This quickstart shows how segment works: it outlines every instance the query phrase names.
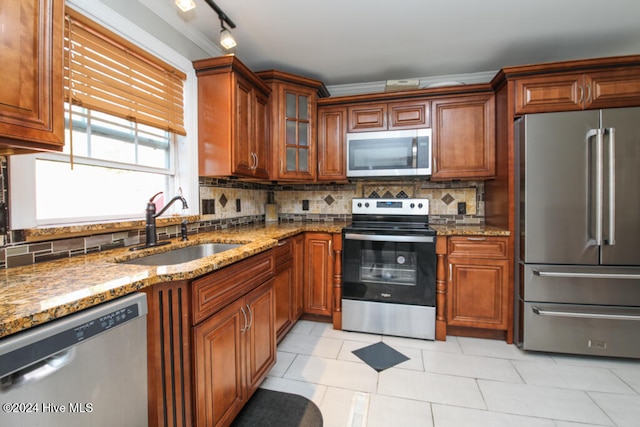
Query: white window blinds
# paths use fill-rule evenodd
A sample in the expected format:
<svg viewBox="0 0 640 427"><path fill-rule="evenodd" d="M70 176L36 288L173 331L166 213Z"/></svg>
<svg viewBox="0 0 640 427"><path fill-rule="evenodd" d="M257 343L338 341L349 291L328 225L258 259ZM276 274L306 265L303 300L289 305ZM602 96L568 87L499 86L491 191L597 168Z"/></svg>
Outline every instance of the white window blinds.
<svg viewBox="0 0 640 427"><path fill-rule="evenodd" d="M182 135L186 135L184 127L184 99L183 90L185 74L163 62L72 10L67 8L65 23L65 93L67 102L90 109L99 111Z"/></svg>

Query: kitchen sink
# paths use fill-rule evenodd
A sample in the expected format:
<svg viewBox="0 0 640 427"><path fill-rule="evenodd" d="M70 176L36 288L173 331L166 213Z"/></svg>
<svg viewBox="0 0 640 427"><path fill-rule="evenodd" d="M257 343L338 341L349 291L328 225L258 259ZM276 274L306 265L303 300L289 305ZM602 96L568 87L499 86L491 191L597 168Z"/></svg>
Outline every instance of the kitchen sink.
<svg viewBox="0 0 640 427"><path fill-rule="evenodd" d="M150 266L173 265L192 261L203 258L242 246L241 244L207 243L171 250L166 252L140 257L120 262L126 264L146 265Z"/></svg>

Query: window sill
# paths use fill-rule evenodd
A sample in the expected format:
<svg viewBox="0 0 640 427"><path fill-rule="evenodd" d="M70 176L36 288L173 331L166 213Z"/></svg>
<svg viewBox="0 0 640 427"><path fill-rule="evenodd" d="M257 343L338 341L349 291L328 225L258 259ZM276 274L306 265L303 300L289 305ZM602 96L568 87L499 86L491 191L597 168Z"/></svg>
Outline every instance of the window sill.
<svg viewBox="0 0 640 427"><path fill-rule="evenodd" d="M96 234L100 234L140 229L144 230L146 223L144 219L121 220L110 222L69 224L65 225L46 226L23 230L26 242L36 242L64 238L88 236ZM178 225L184 220L190 223L200 221L199 215L175 215L165 217L157 218L156 223L157 227L161 227L174 225Z"/></svg>

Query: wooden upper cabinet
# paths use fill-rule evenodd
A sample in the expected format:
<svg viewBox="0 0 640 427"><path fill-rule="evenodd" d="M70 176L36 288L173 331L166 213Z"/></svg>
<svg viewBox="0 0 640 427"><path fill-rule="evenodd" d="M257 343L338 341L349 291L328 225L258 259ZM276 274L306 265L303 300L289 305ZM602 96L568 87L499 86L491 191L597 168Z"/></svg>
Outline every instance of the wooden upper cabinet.
<svg viewBox="0 0 640 427"><path fill-rule="evenodd" d="M347 111L347 107L323 107L318 107L318 134L317 141L318 147L317 151L318 161L318 181L331 181L333 182L346 181L346 151Z"/></svg>
<svg viewBox="0 0 640 427"><path fill-rule="evenodd" d="M540 75L533 77L516 79L516 114L563 111L616 107L635 106L640 104L640 67L631 67L626 69L594 71L587 73Z"/></svg>
<svg viewBox="0 0 640 427"><path fill-rule="evenodd" d="M355 105L348 107L348 132L377 131L397 129L403 129L424 128L430 126L430 105L429 101L419 100L411 100L413 101L385 102Z"/></svg>
<svg viewBox="0 0 640 427"><path fill-rule="evenodd" d="M433 139L433 165L432 180L471 179L487 179L495 176L495 114L494 95L490 94L459 96L450 98L436 99L432 101L433 121L432 133Z"/></svg>
<svg viewBox="0 0 640 427"><path fill-rule="evenodd" d="M236 176L260 179L269 179L269 113L268 102L270 90L261 80L234 56L222 56L193 62L198 78L198 106L199 176Z"/></svg>
<svg viewBox="0 0 640 427"><path fill-rule="evenodd" d="M316 115L317 109L316 102L318 98L328 96L328 92L323 82L275 70L270 70L256 73L272 90L269 102L271 114L271 168L270 179L275 181L279 180L288 181L314 181L317 175Z"/></svg>
<svg viewBox="0 0 640 427"><path fill-rule="evenodd" d="M63 58L63 22L64 0L13 0L4 2L0 8L0 26L2 33L0 40L0 74L3 80L0 92L0 153L5 154L44 150L61 151L64 145Z"/></svg>

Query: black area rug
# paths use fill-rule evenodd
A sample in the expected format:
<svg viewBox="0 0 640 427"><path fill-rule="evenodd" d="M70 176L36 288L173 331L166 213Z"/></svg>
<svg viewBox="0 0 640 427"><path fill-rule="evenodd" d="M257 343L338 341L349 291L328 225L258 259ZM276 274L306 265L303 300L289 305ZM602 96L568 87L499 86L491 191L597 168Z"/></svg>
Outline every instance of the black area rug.
<svg viewBox="0 0 640 427"><path fill-rule="evenodd" d="M408 357L382 342L377 343L352 351L358 357L374 369L379 372L410 359Z"/></svg>
<svg viewBox="0 0 640 427"><path fill-rule="evenodd" d="M318 407L311 401L301 396L293 394L258 388L254 394L230 426L235 427L260 426L295 427L323 427L323 422L322 415Z"/></svg>

